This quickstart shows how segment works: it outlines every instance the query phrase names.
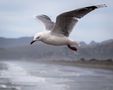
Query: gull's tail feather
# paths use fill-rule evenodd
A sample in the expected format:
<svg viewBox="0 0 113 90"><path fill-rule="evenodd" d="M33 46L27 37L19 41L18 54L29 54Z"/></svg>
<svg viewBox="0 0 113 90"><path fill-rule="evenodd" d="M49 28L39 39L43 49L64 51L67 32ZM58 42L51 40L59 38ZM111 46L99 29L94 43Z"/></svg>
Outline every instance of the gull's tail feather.
<svg viewBox="0 0 113 90"><path fill-rule="evenodd" d="M106 7L108 6L105 4L99 4L101 5L96 5L97 8L101 8Z"/></svg>

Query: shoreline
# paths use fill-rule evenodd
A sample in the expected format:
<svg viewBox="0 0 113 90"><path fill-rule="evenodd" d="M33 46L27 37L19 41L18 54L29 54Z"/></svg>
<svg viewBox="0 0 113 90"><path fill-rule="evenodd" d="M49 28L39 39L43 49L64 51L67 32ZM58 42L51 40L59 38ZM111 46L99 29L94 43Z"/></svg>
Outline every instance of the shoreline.
<svg viewBox="0 0 113 90"><path fill-rule="evenodd" d="M54 64L62 65L69 66L81 67L86 68L91 68L104 69L113 70L113 61L101 61L103 60L99 61L97 60L93 61L89 61L85 60L85 61L78 60L74 61L74 60L69 61L68 59L68 61L64 60L38 60L34 59L36 60L19 60L20 63L21 62L27 62L25 61L35 63L41 63ZM1 62L8 61L10 61L13 62L11 61L18 62L18 60L1 60Z"/></svg>
<svg viewBox="0 0 113 90"><path fill-rule="evenodd" d="M63 65L74 66L78 67L91 68L104 69L113 70L113 62L105 61L63 61L65 60L58 61L54 60L56 61L34 61L38 63L38 62L41 63L56 64Z"/></svg>

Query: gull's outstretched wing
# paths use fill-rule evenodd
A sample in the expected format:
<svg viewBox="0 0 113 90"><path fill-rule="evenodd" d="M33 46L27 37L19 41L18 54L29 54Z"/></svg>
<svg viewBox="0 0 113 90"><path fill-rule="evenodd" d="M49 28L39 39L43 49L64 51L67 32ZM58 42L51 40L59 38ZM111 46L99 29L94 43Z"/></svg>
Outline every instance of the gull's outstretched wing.
<svg viewBox="0 0 113 90"><path fill-rule="evenodd" d="M46 15L40 15L35 17L37 18L41 21L42 21L45 26L46 29L48 30L52 30L54 26L54 22L52 22L50 18Z"/></svg>
<svg viewBox="0 0 113 90"><path fill-rule="evenodd" d="M84 16L90 12L98 8L105 7L107 6L104 4L100 4L102 5L97 5L86 7L81 8L71 11L63 13L58 16L57 15L56 22L56 23L54 28L52 32L55 33L62 34L66 36L70 36L69 35L73 28L76 23L77 23L78 19L82 18Z"/></svg>

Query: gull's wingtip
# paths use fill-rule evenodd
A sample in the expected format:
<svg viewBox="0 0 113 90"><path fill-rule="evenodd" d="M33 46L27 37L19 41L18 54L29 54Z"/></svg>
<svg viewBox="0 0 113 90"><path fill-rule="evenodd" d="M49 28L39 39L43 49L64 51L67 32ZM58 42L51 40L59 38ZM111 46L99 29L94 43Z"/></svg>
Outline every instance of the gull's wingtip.
<svg viewBox="0 0 113 90"><path fill-rule="evenodd" d="M108 6L105 4L99 4L101 5L96 5L97 8L101 8L106 7Z"/></svg>

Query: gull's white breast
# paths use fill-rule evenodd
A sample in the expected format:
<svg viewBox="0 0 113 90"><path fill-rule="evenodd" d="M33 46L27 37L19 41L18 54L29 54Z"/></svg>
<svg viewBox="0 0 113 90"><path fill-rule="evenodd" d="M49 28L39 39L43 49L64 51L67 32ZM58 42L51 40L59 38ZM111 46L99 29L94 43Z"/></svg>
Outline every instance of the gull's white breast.
<svg viewBox="0 0 113 90"><path fill-rule="evenodd" d="M43 36L42 42L47 43L45 44L56 45L66 45L68 42L68 38L67 37L58 35L59 36L49 33L45 33Z"/></svg>

